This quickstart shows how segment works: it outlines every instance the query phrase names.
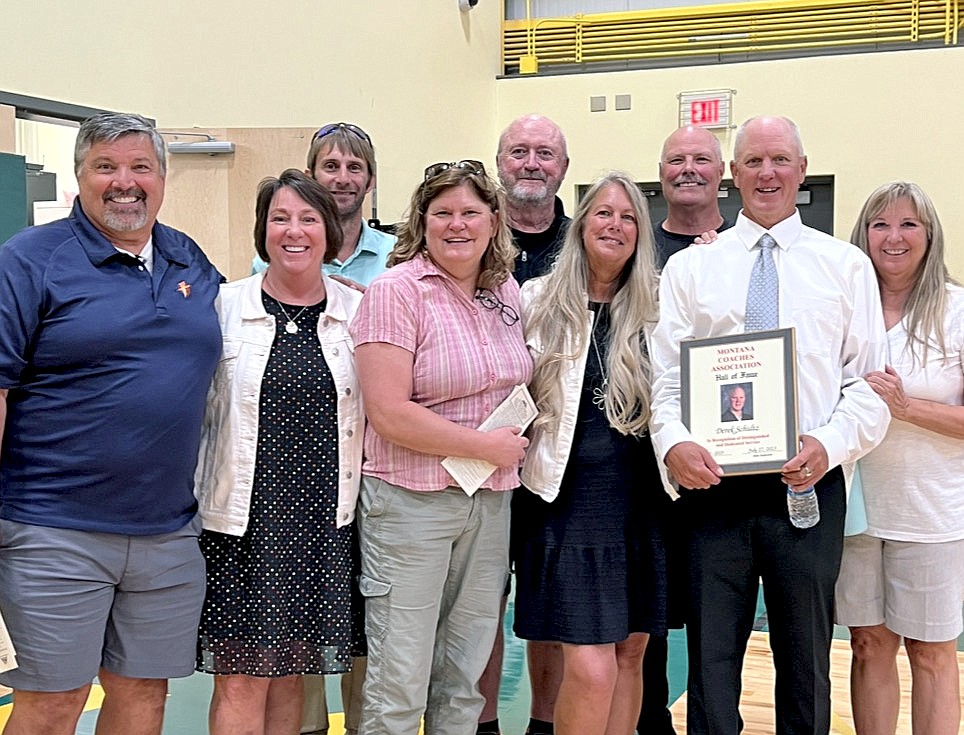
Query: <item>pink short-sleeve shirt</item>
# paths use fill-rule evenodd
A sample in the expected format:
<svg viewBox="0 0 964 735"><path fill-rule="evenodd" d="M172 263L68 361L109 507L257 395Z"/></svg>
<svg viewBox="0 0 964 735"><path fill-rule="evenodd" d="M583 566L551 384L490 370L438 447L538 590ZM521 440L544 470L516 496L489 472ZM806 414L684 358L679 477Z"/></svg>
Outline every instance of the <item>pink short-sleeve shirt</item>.
<svg viewBox="0 0 964 735"><path fill-rule="evenodd" d="M524 340L521 320L507 326L498 309L487 309L477 300L469 299L445 273L423 254L388 270L372 282L363 298L350 329L355 345L379 342L398 346L414 354L412 400L457 424L476 428L508 395L514 386L530 380L532 364ZM383 439L370 425L366 428L363 473L411 490L438 491L455 483L441 465L442 456L423 454ZM482 486L499 492L519 486L518 468L499 468ZM520 314L519 285L511 277L493 291L501 302Z"/></svg>

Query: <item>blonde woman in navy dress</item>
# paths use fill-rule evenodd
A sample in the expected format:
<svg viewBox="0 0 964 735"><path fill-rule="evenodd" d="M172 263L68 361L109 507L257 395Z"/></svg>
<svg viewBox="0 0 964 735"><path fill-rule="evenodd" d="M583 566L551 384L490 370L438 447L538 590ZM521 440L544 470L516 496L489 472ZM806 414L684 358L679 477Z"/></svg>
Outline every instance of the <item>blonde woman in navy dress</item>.
<svg viewBox="0 0 964 735"><path fill-rule="evenodd" d="M266 272L223 286L217 303L225 346L211 391L198 471L199 504L204 527L200 542L208 565L208 587L199 633L197 669L215 674L209 729L215 735L300 733L303 674L338 674L350 669L352 653L359 653L362 612L353 600L352 581L357 563L353 518L359 486L364 420L348 325L361 298L359 293L322 275L321 265L335 257L341 242L336 206L330 194L315 181L293 169L260 183L256 206L255 242L259 255L270 264Z"/></svg>
<svg viewBox="0 0 964 735"><path fill-rule="evenodd" d="M655 273L652 229L645 202L630 177L613 171L594 184L578 207L552 272L523 285L522 300L527 342L534 359L531 390L540 410L522 472L523 488L514 495L512 510L512 555L517 577L515 633L524 639L562 642L565 671L553 714L557 735L632 735L642 700L642 661L649 635L665 631L665 556L655 516L662 485L648 433L650 376L644 331L656 322Z"/></svg>

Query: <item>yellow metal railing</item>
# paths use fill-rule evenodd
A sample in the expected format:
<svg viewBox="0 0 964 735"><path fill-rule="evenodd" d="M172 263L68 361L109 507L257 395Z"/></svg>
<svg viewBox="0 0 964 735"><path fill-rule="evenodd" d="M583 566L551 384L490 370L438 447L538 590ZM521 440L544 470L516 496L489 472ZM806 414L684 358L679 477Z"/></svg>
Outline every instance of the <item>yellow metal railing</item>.
<svg viewBox="0 0 964 735"><path fill-rule="evenodd" d="M561 18L529 18L503 22L503 66L506 73L535 73L540 66L584 64L667 58L786 52L849 47L885 46L889 44L937 43L956 44L962 21L958 0L787 0L783 2L754 2L574 16Z"/></svg>

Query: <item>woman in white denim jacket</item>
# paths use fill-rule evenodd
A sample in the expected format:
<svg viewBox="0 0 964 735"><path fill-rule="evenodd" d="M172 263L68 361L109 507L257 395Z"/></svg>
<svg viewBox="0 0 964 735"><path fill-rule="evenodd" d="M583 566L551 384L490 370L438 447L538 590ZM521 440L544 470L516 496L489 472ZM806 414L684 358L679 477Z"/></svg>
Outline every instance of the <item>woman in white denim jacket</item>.
<svg viewBox="0 0 964 735"><path fill-rule="evenodd" d="M640 193L629 176L613 171L592 185L576 212L552 272L526 283L521 291L526 338L534 363L531 391L541 413L530 432L531 441L512 506L512 552L517 582L514 632L523 639L561 642L564 667L554 714L555 732L560 735L594 732L610 735L629 735L635 731L642 695L641 662L650 633L661 633L665 627L665 560L659 528L647 495L662 491L656 461L647 434L649 414L649 366L643 345L645 329L656 320L654 251L650 221Z"/></svg>
<svg viewBox="0 0 964 735"><path fill-rule="evenodd" d="M265 179L259 188L255 224L255 249L271 265L265 273L222 286L217 305L223 337L223 353L210 392L196 479L200 513L204 528L200 541L208 566L208 590L199 630L198 670L216 674L209 724L214 735L245 731L298 733L302 706L302 675L341 673L350 667L352 653L360 653L362 613L354 589L358 560L353 516L360 483L364 414L348 327L362 295L324 276L320 267L337 253L341 239L336 205L327 191L302 173L288 169L278 179Z"/></svg>
<svg viewBox="0 0 964 735"><path fill-rule="evenodd" d="M276 319L263 308L260 296L264 273L222 286L217 304L224 343L222 357L210 394L196 477L199 510L205 530L240 536L247 530L254 473L261 382L276 329ZM317 334L326 361L331 369L337 390L338 451L340 468L336 525L341 527L352 523L359 491L364 429L364 408L354 369L353 346L348 330L362 294L326 276L324 280L329 296L324 318L319 320Z"/></svg>

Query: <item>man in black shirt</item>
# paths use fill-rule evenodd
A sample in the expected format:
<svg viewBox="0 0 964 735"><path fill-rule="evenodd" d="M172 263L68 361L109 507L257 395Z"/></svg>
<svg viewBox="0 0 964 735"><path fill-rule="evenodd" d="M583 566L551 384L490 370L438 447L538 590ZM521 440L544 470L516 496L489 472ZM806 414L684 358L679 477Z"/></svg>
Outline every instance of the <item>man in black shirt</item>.
<svg viewBox="0 0 964 735"><path fill-rule="evenodd" d="M570 218L565 215L562 202L556 195L568 170L569 160L565 138L560 128L552 121L541 115L529 114L512 121L500 136L497 154L498 175L506 193L506 212L514 240L519 249L513 274L520 284L531 278L543 275L551 268L554 257L564 239ZM526 735L541 735L552 733L553 709L562 674L561 643L529 642L527 646L528 664L532 695L530 721ZM480 691L487 701L479 720L477 735L499 735L497 703L501 678L504 644L501 624L490 659L480 682Z"/></svg>
<svg viewBox="0 0 964 735"><path fill-rule="evenodd" d="M721 231L730 228L733 223L724 219L719 208L717 193L725 170L720 144L717 138L707 130L688 126L679 129L669 136L664 144L659 164L659 172L662 191L668 207L667 218L654 225L654 237L658 255L658 265L660 269L671 255L689 246L695 237L707 231Z"/></svg>
<svg viewBox="0 0 964 735"><path fill-rule="evenodd" d="M530 114L516 119L505 129L500 137L497 155L497 166L499 178L506 192L508 220L516 243L520 250L514 275L520 284L531 278L545 274L551 266L553 257L564 237L569 219L564 212L562 202L556 195L565 176L569 164L565 136L554 122L540 115Z"/></svg>
<svg viewBox="0 0 964 735"><path fill-rule="evenodd" d="M659 269L663 267L670 256L692 244L695 237L712 230L719 232L732 226L733 222L726 220L720 212L717 194L725 169L720 143L714 135L705 129L689 126L678 129L665 140L659 164L660 183L668 207L667 218L653 225L653 230ZM668 638L651 636L644 658L644 698L637 731L649 735L675 735L668 707L669 693L667 674ZM680 595L685 589L685 565L671 563L683 550L676 550L673 545L680 536L671 499L661 490L654 494L653 503L663 512L670 565L668 572L668 623L670 627L682 628Z"/></svg>

